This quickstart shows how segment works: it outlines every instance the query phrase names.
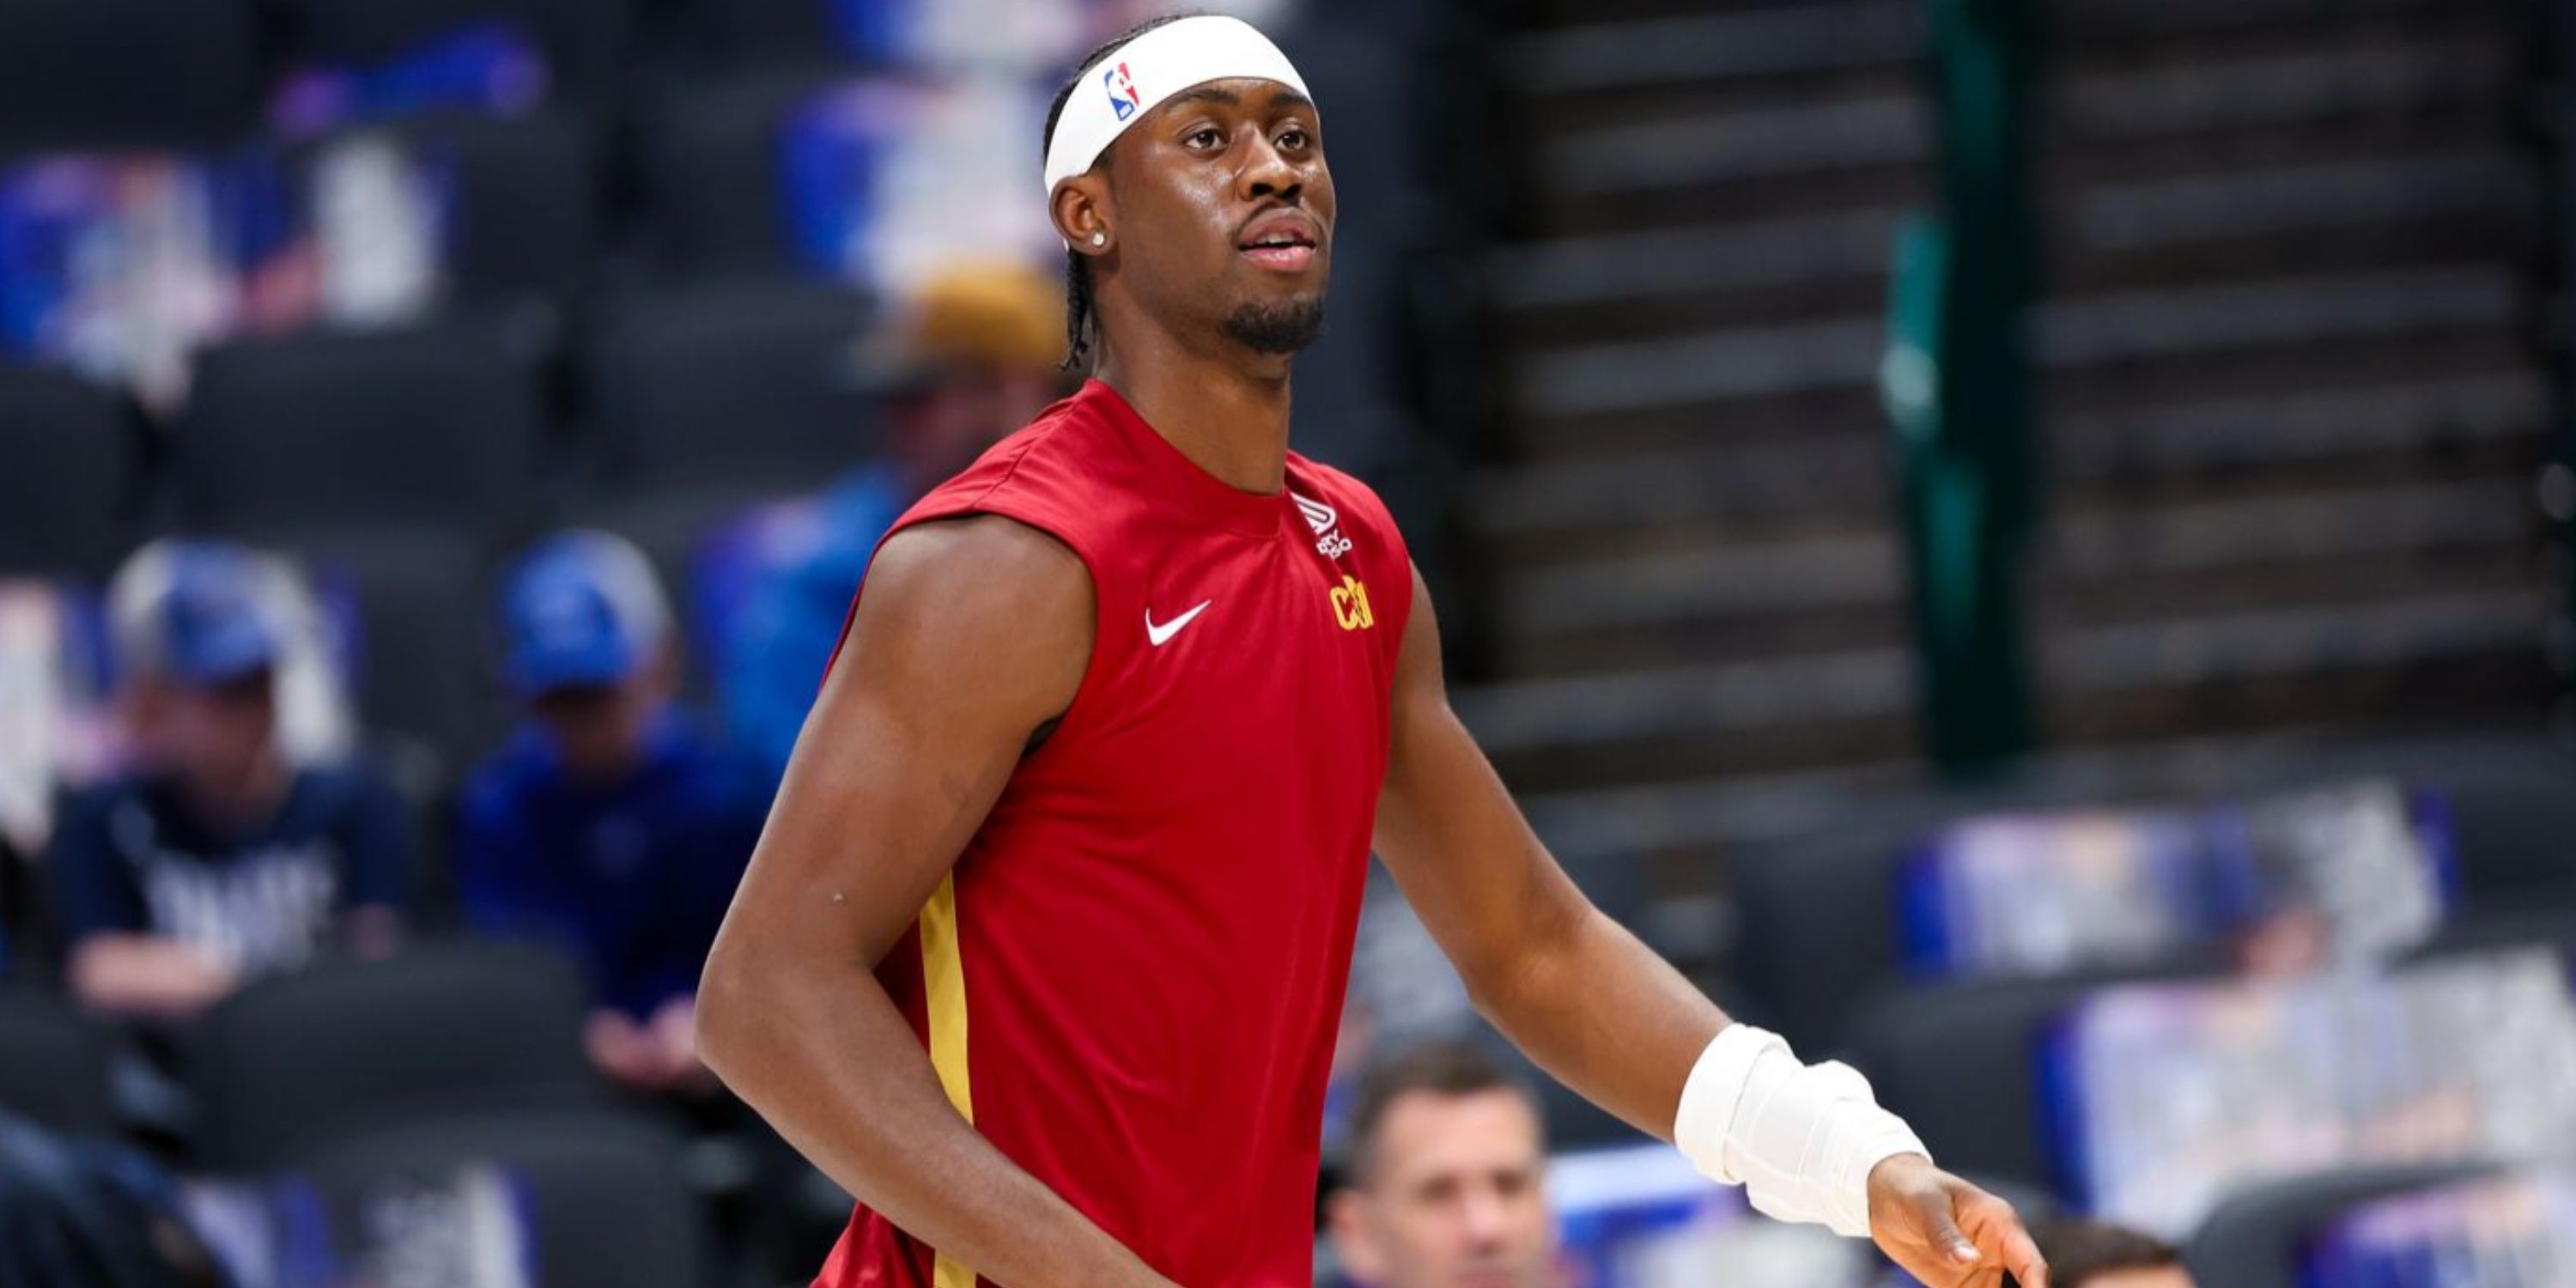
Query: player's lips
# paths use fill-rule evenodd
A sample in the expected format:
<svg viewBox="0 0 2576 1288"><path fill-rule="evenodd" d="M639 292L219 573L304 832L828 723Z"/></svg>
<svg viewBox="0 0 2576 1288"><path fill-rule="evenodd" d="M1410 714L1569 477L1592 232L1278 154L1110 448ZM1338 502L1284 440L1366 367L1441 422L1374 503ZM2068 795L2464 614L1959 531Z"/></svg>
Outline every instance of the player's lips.
<svg viewBox="0 0 2576 1288"><path fill-rule="evenodd" d="M1314 265L1322 238L1320 228L1312 217L1299 209L1278 208L1256 217L1238 235L1238 250L1245 258L1262 267L1283 272L1301 272Z"/></svg>

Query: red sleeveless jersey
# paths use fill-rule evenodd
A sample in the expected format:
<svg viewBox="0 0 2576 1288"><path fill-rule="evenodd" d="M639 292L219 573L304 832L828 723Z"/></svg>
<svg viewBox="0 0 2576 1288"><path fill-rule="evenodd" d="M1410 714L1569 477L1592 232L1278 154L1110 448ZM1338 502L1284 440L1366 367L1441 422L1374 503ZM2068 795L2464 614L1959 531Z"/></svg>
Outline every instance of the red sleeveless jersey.
<svg viewBox="0 0 2576 1288"><path fill-rule="evenodd" d="M1363 483L1290 453L1282 493L1244 493L1199 470L1106 385L1094 380L915 505L894 527L979 512L1001 515L1054 535L1087 564L1098 602L1092 654L1076 695L1052 735L1021 761L963 857L878 973L919 1034L952 1101L996 1146L1162 1274L1189 1288L1307 1288L1321 1113L1388 748L1391 684L1411 605L1410 561L1385 507ZM974 1271L860 1207L816 1282L819 1288L976 1288Z"/></svg>

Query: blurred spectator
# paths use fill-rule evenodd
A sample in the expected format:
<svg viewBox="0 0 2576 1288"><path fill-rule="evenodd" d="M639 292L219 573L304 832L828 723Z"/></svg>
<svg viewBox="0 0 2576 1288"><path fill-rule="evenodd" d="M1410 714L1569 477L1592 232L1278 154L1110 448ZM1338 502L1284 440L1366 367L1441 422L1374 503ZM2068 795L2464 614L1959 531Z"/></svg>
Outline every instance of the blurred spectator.
<svg viewBox="0 0 2576 1288"><path fill-rule="evenodd" d="M818 497L761 512L719 539L711 558L737 562L738 574L705 576L707 585L735 584L729 603L708 607L720 696L728 726L738 741L776 773L784 767L876 542L913 499L960 470L1067 390L1070 380L1057 366L1064 349L1062 292L1043 274L1016 264L972 264L937 273L905 308L882 352L861 355L864 365L888 374L892 456L857 468Z"/></svg>
<svg viewBox="0 0 2576 1288"><path fill-rule="evenodd" d="M1348 1185L1330 1198L1328 1218L1331 1243L1345 1273L1368 1288L1425 1288L1462 1283L1534 1288L1562 1283L1555 1227L1545 1194L1545 1140L1540 1108L1532 1092L1471 1046L1445 1043L1424 1046L1376 1069L1364 1078L1350 1119Z"/></svg>
<svg viewBox="0 0 2576 1288"><path fill-rule="evenodd" d="M2194 1282L2176 1248L2145 1234L2111 1224L2087 1220L2060 1218L2035 1221L2031 1231L2049 1267L2052 1288L2193 1288Z"/></svg>
<svg viewBox="0 0 2576 1288"><path fill-rule="evenodd" d="M123 678L119 711L134 765L129 773L77 800L52 842L46 867L58 900L72 986L89 1005L116 1012L166 1016L193 1014L251 975L297 966L337 945L380 951L398 932L408 873L409 821L404 801L383 777L359 761L299 766L281 738L279 672L293 648L277 569L247 549L200 541L158 548L121 578L111 623Z"/></svg>
<svg viewBox="0 0 2576 1288"><path fill-rule="evenodd" d="M756 772L693 727L672 702L677 665L667 600L644 555L624 539L598 532L571 532L540 542L509 571L500 604L508 678L530 717L506 745L473 773L464 794L454 867L467 919L480 934L530 934L560 943L586 963L597 990L587 1047L603 1073L638 1090L692 1092L714 1087L694 1053L694 989L703 961L764 821L767 797Z"/></svg>

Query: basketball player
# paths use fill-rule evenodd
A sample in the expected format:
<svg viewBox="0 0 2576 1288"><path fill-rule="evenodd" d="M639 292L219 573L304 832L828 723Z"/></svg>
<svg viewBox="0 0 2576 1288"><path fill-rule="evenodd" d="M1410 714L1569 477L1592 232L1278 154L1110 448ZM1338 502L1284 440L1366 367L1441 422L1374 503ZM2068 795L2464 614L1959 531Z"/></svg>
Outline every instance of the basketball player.
<svg viewBox="0 0 2576 1288"><path fill-rule="evenodd" d="M1071 253L1073 345L1096 377L907 512L880 546L704 978L699 1036L707 1063L861 1204L818 1284L954 1288L1301 1288L1309 1282L1320 1110L1368 857L1373 843L1491 1020L1554 1075L1780 1216L1868 1236L1934 1288L2046 1280L2040 1258L2007 1205L1934 1168L1917 1140L1845 1066L1802 1064L1778 1037L1730 1021L1667 964L1586 902L1535 837L1444 698L1437 623L1394 523L1366 486L1288 450L1291 358L1318 333L1337 210L1315 105L1284 55L1239 20L1196 16L1145 28L1084 62L1048 122L1047 209Z"/></svg>

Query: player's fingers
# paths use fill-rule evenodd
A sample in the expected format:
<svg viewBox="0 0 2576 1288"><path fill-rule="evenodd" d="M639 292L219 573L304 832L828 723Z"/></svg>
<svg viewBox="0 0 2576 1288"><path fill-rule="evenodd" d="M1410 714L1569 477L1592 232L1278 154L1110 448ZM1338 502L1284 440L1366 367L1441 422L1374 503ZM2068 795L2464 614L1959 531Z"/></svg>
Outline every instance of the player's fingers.
<svg viewBox="0 0 2576 1288"><path fill-rule="evenodd" d="M1962 1195L1958 1204L1964 1223L1981 1250L1995 1266L2010 1271L2019 1288L2048 1288L2046 1263L2012 1206L1992 1195L1971 1187Z"/></svg>
<svg viewBox="0 0 2576 1288"><path fill-rule="evenodd" d="M1982 1259L1978 1246L1962 1231L1954 1211L1954 1198L1947 1189L1936 1188L1916 1197L1914 1201L1918 1217L1918 1227L1932 1252L1954 1266L1963 1268L1974 1265Z"/></svg>
<svg viewBox="0 0 2576 1288"><path fill-rule="evenodd" d="M2005 1264L2013 1268L2014 1276L2021 1288L2049 1288L2050 1281L2048 1265L2029 1235L2017 1226L2008 1241L2008 1250L2002 1254Z"/></svg>

